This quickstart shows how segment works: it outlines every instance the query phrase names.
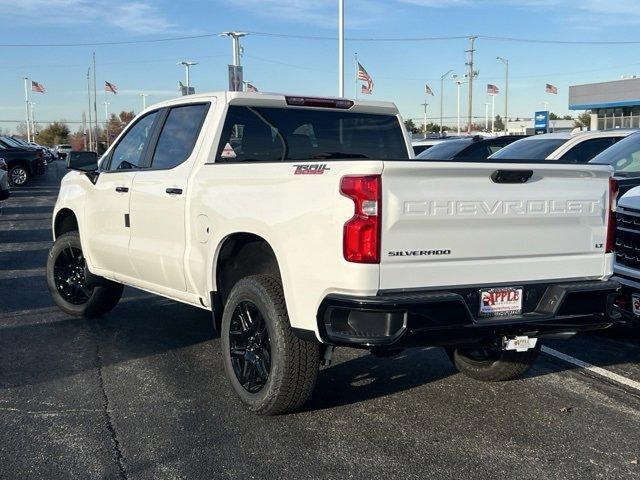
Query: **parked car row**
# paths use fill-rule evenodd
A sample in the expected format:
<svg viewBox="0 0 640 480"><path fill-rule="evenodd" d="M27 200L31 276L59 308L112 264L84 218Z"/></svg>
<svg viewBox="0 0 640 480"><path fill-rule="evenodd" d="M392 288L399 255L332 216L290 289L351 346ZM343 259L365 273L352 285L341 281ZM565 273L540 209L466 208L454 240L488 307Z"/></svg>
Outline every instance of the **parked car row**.
<svg viewBox="0 0 640 480"><path fill-rule="evenodd" d="M0 158L7 164L8 178L10 185L19 187L27 185L31 178L45 173L47 164L45 156L44 150L21 142L12 137L2 136L0 139Z"/></svg>

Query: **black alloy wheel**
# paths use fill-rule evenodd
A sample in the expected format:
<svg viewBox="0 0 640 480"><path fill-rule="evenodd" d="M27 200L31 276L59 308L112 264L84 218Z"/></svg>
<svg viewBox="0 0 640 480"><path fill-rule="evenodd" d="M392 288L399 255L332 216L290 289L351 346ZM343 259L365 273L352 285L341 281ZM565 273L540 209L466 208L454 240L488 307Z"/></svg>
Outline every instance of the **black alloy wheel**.
<svg viewBox="0 0 640 480"><path fill-rule="evenodd" d="M257 393L265 386L268 380L271 367L271 355L269 337L265 319L257 307L251 301L245 300L237 304L231 319L229 331L229 348L233 370L238 381L248 393Z"/></svg>
<svg viewBox="0 0 640 480"><path fill-rule="evenodd" d="M61 251L55 261L53 269L55 286L61 297L68 302L74 305L81 305L87 302L91 295L91 290L87 288L86 284L84 271L85 267L85 259L81 250L70 245Z"/></svg>

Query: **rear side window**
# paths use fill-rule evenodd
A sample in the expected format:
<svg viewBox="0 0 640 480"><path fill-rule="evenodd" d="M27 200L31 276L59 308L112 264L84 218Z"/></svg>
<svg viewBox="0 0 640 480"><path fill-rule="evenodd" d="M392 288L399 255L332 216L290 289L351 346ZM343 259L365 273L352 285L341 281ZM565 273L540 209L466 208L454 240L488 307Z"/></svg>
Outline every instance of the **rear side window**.
<svg viewBox="0 0 640 480"><path fill-rule="evenodd" d="M602 138L587 140L583 141L566 152L559 160L576 163L587 163L596 156L614 143L614 139L610 137L608 138Z"/></svg>
<svg viewBox="0 0 640 480"><path fill-rule="evenodd" d="M158 140L152 160L151 167L155 169L167 169L172 168L182 163L190 156L192 152L199 134L208 108L208 104L196 104L171 108L164 124Z"/></svg>
<svg viewBox="0 0 640 480"><path fill-rule="evenodd" d="M290 108L277 108L230 106L227 115L216 157L217 163L244 162L271 162L307 160L354 159L372 159L379 160L408 159L408 153L403 132L396 116L358 113L343 111Z"/></svg>

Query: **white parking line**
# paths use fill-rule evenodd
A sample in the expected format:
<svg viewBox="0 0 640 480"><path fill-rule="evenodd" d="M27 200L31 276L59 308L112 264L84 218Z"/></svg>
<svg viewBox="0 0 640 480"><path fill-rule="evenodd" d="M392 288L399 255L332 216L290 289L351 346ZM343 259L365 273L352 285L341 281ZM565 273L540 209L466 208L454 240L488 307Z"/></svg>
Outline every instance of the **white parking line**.
<svg viewBox="0 0 640 480"><path fill-rule="evenodd" d="M610 380L636 390L640 392L640 382L635 381L600 367L595 366L576 358L553 349L542 345L542 352L579 367L601 376L605 377Z"/></svg>

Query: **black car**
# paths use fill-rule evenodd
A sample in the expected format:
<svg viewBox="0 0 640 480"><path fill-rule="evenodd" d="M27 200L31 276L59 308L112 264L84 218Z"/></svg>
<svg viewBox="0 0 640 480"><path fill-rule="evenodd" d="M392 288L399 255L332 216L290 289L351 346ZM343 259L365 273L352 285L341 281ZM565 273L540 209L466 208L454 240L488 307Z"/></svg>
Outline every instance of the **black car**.
<svg viewBox="0 0 640 480"><path fill-rule="evenodd" d="M526 136L520 135L506 135L497 137L487 138L476 136L450 140L436 144L420 154L416 158L421 160L442 161L473 162L481 162L486 161L489 156L506 146Z"/></svg>
<svg viewBox="0 0 640 480"><path fill-rule="evenodd" d="M33 176L45 174L46 169L46 163L43 155L41 151L31 148L25 148L17 146L11 142L7 142L6 137L0 137L0 158L6 162L8 169L9 181L12 186L25 186Z"/></svg>

